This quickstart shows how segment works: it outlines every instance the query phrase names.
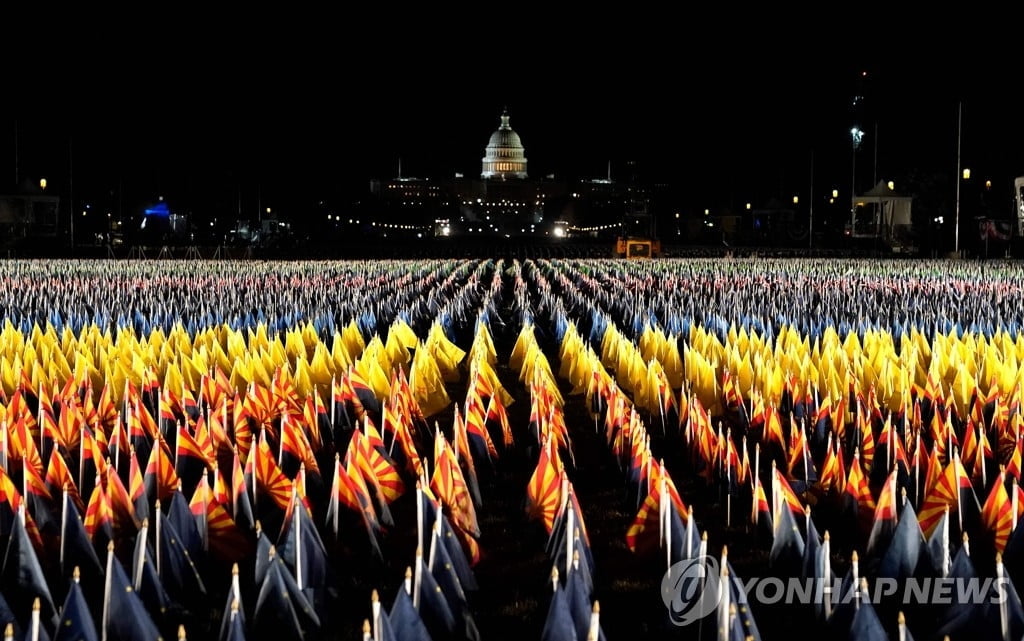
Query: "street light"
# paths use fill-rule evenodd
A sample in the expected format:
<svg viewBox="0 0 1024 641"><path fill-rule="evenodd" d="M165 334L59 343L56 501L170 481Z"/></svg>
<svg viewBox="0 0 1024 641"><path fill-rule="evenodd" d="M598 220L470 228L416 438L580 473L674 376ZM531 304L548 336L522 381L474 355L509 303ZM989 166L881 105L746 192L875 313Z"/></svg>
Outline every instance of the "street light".
<svg viewBox="0 0 1024 641"><path fill-rule="evenodd" d="M40 189L45 191L47 187L47 179L45 178L41 178L39 182Z"/></svg>
<svg viewBox="0 0 1024 641"><path fill-rule="evenodd" d="M852 140L851 197L851 221L850 228L852 237L855 231L856 199L856 152L863 139L864 133L859 127L855 126L850 131Z"/></svg>

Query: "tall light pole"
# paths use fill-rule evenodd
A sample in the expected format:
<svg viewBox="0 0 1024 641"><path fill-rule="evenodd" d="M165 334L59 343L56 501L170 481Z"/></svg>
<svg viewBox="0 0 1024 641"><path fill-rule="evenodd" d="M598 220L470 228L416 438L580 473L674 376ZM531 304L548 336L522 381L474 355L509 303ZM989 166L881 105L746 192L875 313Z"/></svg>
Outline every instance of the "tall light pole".
<svg viewBox="0 0 1024 641"><path fill-rule="evenodd" d="M859 127L855 126L851 130L852 147L851 192L851 222L850 226L851 232L851 238L855 235L856 198L856 152L863 139L864 133Z"/></svg>
<svg viewBox="0 0 1024 641"><path fill-rule="evenodd" d="M959 254L960 201L961 183L961 160L962 102L958 102L957 155L956 188L955 211L955 252ZM964 175L965 180L969 176L969 172Z"/></svg>
<svg viewBox="0 0 1024 641"><path fill-rule="evenodd" d="M808 246L810 250L813 248L813 226L814 204L814 153L812 149L810 157L810 189L809 222L808 228L809 242Z"/></svg>

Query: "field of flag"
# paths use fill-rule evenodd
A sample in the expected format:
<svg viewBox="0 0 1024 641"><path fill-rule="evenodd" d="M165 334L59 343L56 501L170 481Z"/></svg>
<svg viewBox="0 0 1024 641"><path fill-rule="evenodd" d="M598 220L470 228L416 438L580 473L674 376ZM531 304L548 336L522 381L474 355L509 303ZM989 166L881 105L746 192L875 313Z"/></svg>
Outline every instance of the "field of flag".
<svg viewBox="0 0 1024 641"><path fill-rule="evenodd" d="M252 262L0 262L0 626L18 640L281 639L461 640L531 638L553 641L643 638L738 640L813 636L868 641L923 639L1022 639L1024 613L1015 584L1024 582L1021 398L1024 379L1024 268L1016 264L755 260ZM761 590L768 578L811 585L809 595L768 600ZM943 584L983 586L972 598L932 599Z"/></svg>

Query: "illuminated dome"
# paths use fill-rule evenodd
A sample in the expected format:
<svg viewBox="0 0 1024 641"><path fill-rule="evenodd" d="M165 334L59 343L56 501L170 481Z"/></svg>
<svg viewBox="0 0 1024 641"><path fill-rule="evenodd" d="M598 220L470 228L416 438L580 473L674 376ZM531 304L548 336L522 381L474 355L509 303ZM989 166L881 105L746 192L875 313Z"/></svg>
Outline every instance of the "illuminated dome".
<svg viewBox="0 0 1024 641"><path fill-rule="evenodd" d="M527 179L527 160L525 156L525 150L518 134L512 130L509 124L509 116L506 110L501 117L501 125L490 137L482 163L482 170L481 177L485 179Z"/></svg>

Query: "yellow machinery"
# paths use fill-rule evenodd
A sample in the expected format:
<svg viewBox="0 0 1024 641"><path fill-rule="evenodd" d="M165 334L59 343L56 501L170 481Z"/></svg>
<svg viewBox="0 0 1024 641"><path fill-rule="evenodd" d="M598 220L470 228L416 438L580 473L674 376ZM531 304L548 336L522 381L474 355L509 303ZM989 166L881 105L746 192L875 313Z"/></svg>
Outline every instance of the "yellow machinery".
<svg viewBox="0 0 1024 641"><path fill-rule="evenodd" d="M654 258L661 254L661 242L657 239L656 228L656 221L648 212L646 199L634 198L628 205L628 210L621 220L620 224L621 234L617 239L615 249L615 257L633 260L638 260Z"/></svg>
<svg viewBox="0 0 1024 641"><path fill-rule="evenodd" d="M618 237L616 244L616 257L630 259L648 259L660 255L661 251L661 244L659 240L649 238L629 237Z"/></svg>

